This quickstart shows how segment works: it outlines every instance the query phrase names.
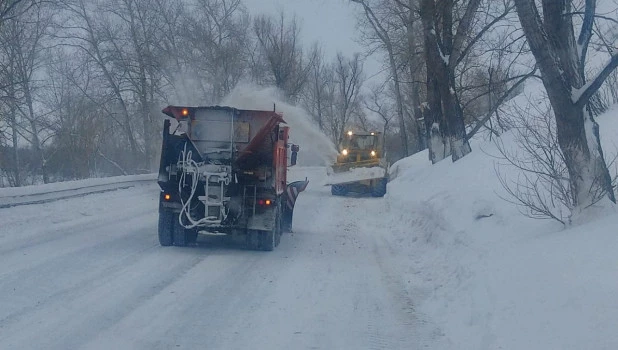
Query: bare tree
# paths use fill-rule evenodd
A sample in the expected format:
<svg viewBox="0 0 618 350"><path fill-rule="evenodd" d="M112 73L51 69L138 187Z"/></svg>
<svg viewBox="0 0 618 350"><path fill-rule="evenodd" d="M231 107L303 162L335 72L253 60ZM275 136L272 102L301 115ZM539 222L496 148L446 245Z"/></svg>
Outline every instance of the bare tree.
<svg viewBox="0 0 618 350"><path fill-rule="evenodd" d="M399 121L399 130L404 157L410 154L408 146L408 136L406 130L403 97L400 84L400 73L398 67L398 63L396 58L395 45L390 33L392 30L392 22L383 20L377 14L367 0L350 0L353 2L362 5L366 21L375 36L373 39L374 42L379 42L387 54L390 76L393 81L393 85L395 92L398 119Z"/></svg>
<svg viewBox="0 0 618 350"><path fill-rule="evenodd" d="M463 112L455 88L455 66L462 59L464 52L464 43L471 30L473 20L481 0L469 0L465 6L465 14L460 18L456 28L454 18L455 2L451 0L441 1L441 8L436 7L436 0L420 0L420 13L423 24L424 42L427 70L428 112L424 116L431 140L430 144L430 159L435 163L450 154L454 162L472 151L465 137L465 128Z"/></svg>
<svg viewBox="0 0 618 350"><path fill-rule="evenodd" d="M104 126L106 122L100 100L94 100L90 98L96 93L83 93L96 88L93 84L95 71L87 65L80 55L70 54L58 47L50 52L46 68L47 85L41 93L40 107L47 111L49 121L46 127L48 131L47 136L53 138L53 142L47 147L48 169L59 178L65 180L86 178L96 175L97 163L97 155L96 150L101 140Z"/></svg>
<svg viewBox="0 0 618 350"><path fill-rule="evenodd" d="M40 84L36 79L36 74L40 71L43 59L43 53L45 49L43 41L51 24L51 14L48 8L41 6L32 6L20 16L14 16L5 23L6 27L2 34L2 45L8 48L7 52L10 57L8 70L10 85L8 91L10 96L9 107L11 115L11 122L14 132L19 132L21 136L28 140L39 160L38 167L45 183L50 182L46 168L46 159L41 138L42 120L44 116L37 112L35 107L37 90ZM20 115L27 124L27 128L17 128L16 113ZM16 153L15 157L16 165L20 164ZM13 136L14 147L18 144Z"/></svg>
<svg viewBox="0 0 618 350"><path fill-rule="evenodd" d="M331 120L331 130L335 144L340 144L344 137L346 127L348 126L354 112L358 112L360 91L363 81L362 64L359 54L355 54L352 58L348 59L339 53L335 60L334 70L336 87L336 94L335 98L336 106L336 113Z"/></svg>
<svg viewBox="0 0 618 350"><path fill-rule="evenodd" d="M535 57L542 75L542 80L555 114L558 142L565 159L574 206L582 210L594 204L595 193L602 193L615 203L615 197L611 182L611 178L604 158L599 136L598 126L588 105L591 98L618 64L618 54L613 53L605 66L588 82L586 75L586 58L595 20L596 0L586 0L583 15L583 22L576 38L573 18L574 6L571 0L542 0L542 17L534 0L515 0L518 15L531 50Z"/></svg>
<svg viewBox="0 0 618 350"><path fill-rule="evenodd" d="M250 19L245 7L240 0L197 0L189 16L191 19L185 27L184 36L186 50L190 58L190 65L210 91L206 91L206 98L214 103L218 102L231 91L234 86L247 74L248 64L245 53L250 41L249 31L250 25Z"/></svg>
<svg viewBox="0 0 618 350"><path fill-rule="evenodd" d="M120 27L115 26L114 24L102 9L96 7L90 2L86 0L61 0L61 7L66 15L65 20L61 27L62 31L58 36L63 45L82 50L100 71L102 80L110 92L111 97L107 109L109 117L114 119L122 128L125 138L128 142L130 150L128 164L134 172L140 159L139 157L140 151L134 128L129 102L126 95L126 72L114 65L114 61L118 56L119 50L114 47L116 37L120 35Z"/></svg>
<svg viewBox="0 0 618 350"><path fill-rule="evenodd" d="M456 161L471 151L465 131L466 122L461 97L463 83L458 83L465 75L465 71L459 67L462 62L466 62L489 30L497 26L505 26L501 22L507 18L514 8L511 0L486 2L486 7L480 12L481 0L470 0L463 2L448 0L437 2L433 0L420 0L420 13L423 24L425 60L427 68L427 102L424 106L424 116L429 136L430 158L434 163L449 155ZM497 46L487 50L497 50Z"/></svg>
<svg viewBox="0 0 618 350"><path fill-rule="evenodd" d="M270 74L267 82L272 84L284 91L286 97L295 101L298 97L309 76L313 61L316 55L316 51L310 52L309 58L304 56L302 47L299 40L300 30L295 16L288 22L285 17L284 13L280 12L278 19L273 18L266 15L257 16L254 21L254 33L257 39L259 49L266 61Z"/></svg>
<svg viewBox="0 0 618 350"><path fill-rule="evenodd" d="M103 8L111 15L109 25L124 29L122 33L118 33L113 29L107 26L102 27L105 38L112 44L111 61L126 78L126 90L133 95L124 98L136 105L141 128L134 128L140 130L143 141L143 154L145 158L145 170L149 171L153 169L155 158L158 148L155 142L158 135L155 131L153 113L156 101L160 92L162 83L161 64L155 46L161 36L159 24L161 17L154 0L113 0L109 5Z"/></svg>
<svg viewBox="0 0 618 350"><path fill-rule="evenodd" d="M418 33L422 33L422 27L416 4L418 0L408 0L406 1L395 1L398 11L398 16L401 20L405 29L405 39L400 41L404 43L402 51L404 59L403 61L404 65L407 69L407 78L409 81L406 85L404 103L408 106L405 110L409 116L407 124L410 138L416 139L413 152L421 151L427 147L426 136L426 129L423 121L421 109L421 92L423 88L422 78L425 71L425 64L423 57L422 36Z"/></svg>
<svg viewBox="0 0 618 350"><path fill-rule="evenodd" d="M370 88L370 92L367 97L363 101L365 108L379 116L383 122L382 127L382 133L385 137L388 134L391 122L395 115L393 111L394 108L388 102L389 98L386 98L385 90L386 84L382 84L380 85L376 85ZM380 150L384 153L385 149Z"/></svg>
<svg viewBox="0 0 618 350"><path fill-rule="evenodd" d="M0 115L6 115L6 122L11 135L11 147L12 151L11 168L8 172L11 182L13 186L22 186L20 159L19 154L19 128L21 127L18 123L17 105L18 101L17 88L17 79L15 62L17 58L16 49L13 45L4 44L0 46L1 55L0 66L0 76L4 86L0 86L0 90L4 96L0 100L5 107ZM0 34L0 41L7 43L7 38L6 34ZM5 118L0 118L1 121Z"/></svg>
<svg viewBox="0 0 618 350"><path fill-rule="evenodd" d="M574 198L570 184L565 155L560 148L556 130L556 122L549 103L544 95L543 101L530 101L526 107L514 106L514 113L508 114L509 123L514 134L515 147L511 148L504 144L500 138L495 138L500 158L507 164L496 165L495 169L500 181L508 196L503 198L519 206L521 212L528 217L540 219L553 219L565 225L570 224L576 209ZM520 171L516 179L510 179L500 170L506 166L513 167ZM601 191L591 193L593 203L598 202L606 195ZM617 183L615 177L611 184Z"/></svg>
<svg viewBox="0 0 618 350"><path fill-rule="evenodd" d="M21 9L22 12L28 7L19 9L18 5L31 2L29 0L0 0L0 28L3 22L8 19L13 18L19 14Z"/></svg>
<svg viewBox="0 0 618 350"><path fill-rule="evenodd" d="M328 85L332 83L332 70L330 66L324 62L324 57L322 51L316 46L313 50L316 54L311 66L306 88L303 89L302 104L314 118L320 130L324 130L326 116Z"/></svg>
<svg viewBox="0 0 618 350"><path fill-rule="evenodd" d="M192 60L193 52L191 49L197 46L197 44L189 45L187 32L188 28L187 19L192 17L188 14L188 10L184 0L153 0L153 7L156 8L159 17L158 23L160 34L157 41L153 44L158 55L158 59L160 72L165 78L167 89L161 91L162 99L172 99L178 103L189 103L189 100L194 98L193 92L197 90L194 79L197 75L194 69L190 69L193 64Z"/></svg>

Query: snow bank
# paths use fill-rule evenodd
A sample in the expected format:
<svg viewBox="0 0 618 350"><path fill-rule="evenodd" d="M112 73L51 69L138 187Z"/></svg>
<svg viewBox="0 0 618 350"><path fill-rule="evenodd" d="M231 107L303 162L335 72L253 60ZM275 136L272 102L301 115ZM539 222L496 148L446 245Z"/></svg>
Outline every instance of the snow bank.
<svg viewBox="0 0 618 350"><path fill-rule="evenodd" d="M0 197L27 196L37 194L44 194L54 192L69 190L80 189L88 187L128 182L153 180L153 182L157 179L157 174L143 174L141 175L113 176L114 177L96 178L59 182L54 183L16 187L0 188Z"/></svg>
<svg viewBox="0 0 618 350"><path fill-rule="evenodd" d="M425 151L402 160L391 166L391 179L385 200L389 215L375 225L383 228L393 250L393 259L397 259L403 282L417 304L415 310L435 329L436 349L618 349L618 297L618 267L616 256L618 249L618 214L612 214L587 224L567 229L552 221L534 220L522 216L515 206L499 198L505 194L494 171L496 147L491 141L472 140L473 152L455 163L446 160L430 166ZM598 118L606 158L616 153L618 138L618 107ZM507 147L514 147L512 134L507 133L501 138ZM512 169L505 169L507 177L515 178L518 174Z"/></svg>

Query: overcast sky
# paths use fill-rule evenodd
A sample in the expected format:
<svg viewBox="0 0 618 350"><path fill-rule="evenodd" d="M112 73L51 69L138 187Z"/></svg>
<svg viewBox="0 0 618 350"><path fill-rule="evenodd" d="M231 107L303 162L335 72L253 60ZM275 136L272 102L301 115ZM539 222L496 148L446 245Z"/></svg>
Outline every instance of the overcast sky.
<svg viewBox="0 0 618 350"><path fill-rule="evenodd" d="M348 57L357 52L362 53L363 49L357 42L358 36L356 25L356 15L360 10L359 6L354 6L347 0L243 0L249 11L253 15L265 13L277 14L281 9L290 17L295 13L301 25L301 35L304 46L309 47L315 40L320 43L329 60L334 58L339 50ZM368 77L378 72L379 64L374 60L369 60L364 67L365 73Z"/></svg>

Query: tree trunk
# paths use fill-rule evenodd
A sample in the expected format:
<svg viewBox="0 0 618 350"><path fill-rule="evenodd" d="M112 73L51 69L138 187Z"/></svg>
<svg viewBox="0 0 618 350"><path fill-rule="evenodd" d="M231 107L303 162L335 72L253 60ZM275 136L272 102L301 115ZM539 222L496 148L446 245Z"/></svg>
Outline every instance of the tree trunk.
<svg viewBox="0 0 618 350"><path fill-rule="evenodd" d="M20 161L19 156L18 141L17 122L15 114L15 108L11 106L10 110L11 128L12 136L13 158L13 168L14 186L17 187L23 186L22 185L20 173Z"/></svg>
<svg viewBox="0 0 618 350"><path fill-rule="evenodd" d="M570 98L570 94L554 94L554 98L550 97L550 101L554 109L556 120L558 141L565 158L566 165L569 173L571 190L573 197L574 206L584 209L595 203L603 194L607 194L610 200L615 201L610 175L604 159L599 137L598 126L589 109L579 107L573 104ZM544 84L547 90L554 89L558 82L549 79L548 83Z"/></svg>
<svg viewBox="0 0 618 350"><path fill-rule="evenodd" d="M29 84L28 80L24 80L23 87L27 105L28 109L28 120L31 126L32 138L31 142L34 150L39 159L40 163L40 168L43 179L43 181L45 184L49 183L49 179L46 167L46 160L39 137L38 132L38 127L36 123L36 119L34 109L33 101Z"/></svg>
<svg viewBox="0 0 618 350"><path fill-rule="evenodd" d="M13 157L13 173L14 181L13 185L16 187L22 186L20 168L20 164L18 138L18 129L16 111L15 102L16 98L15 94L14 69L13 58L10 56L8 66L11 71L8 82L9 84L8 88L9 110L10 125L12 137Z"/></svg>
<svg viewBox="0 0 618 350"><path fill-rule="evenodd" d="M413 114L412 119L412 125L416 135L416 140L413 153L423 150L426 146L426 143L419 120L422 116L420 105L420 99L419 84L416 79L418 75L419 68L422 63L415 51L417 45L416 38L414 15L414 11L409 11L406 32L407 30L408 62L411 83L410 86L411 90L410 95L410 101L412 105L412 110ZM409 4L410 8L413 8L414 4L413 0L409 0Z"/></svg>
<svg viewBox="0 0 618 350"><path fill-rule="evenodd" d="M396 98L397 112L399 121L400 135L403 151L403 157L409 156L408 138L407 133L403 108L403 100L400 89L400 85L399 76L396 63L390 44L387 47L391 72L393 79Z"/></svg>
<svg viewBox="0 0 618 350"><path fill-rule="evenodd" d="M316 95L317 112L318 126L321 132L325 129L323 127L322 104L322 93L320 67L318 62L314 69L314 83L315 83L314 87Z"/></svg>
<svg viewBox="0 0 618 350"><path fill-rule="evenodd" d="M447 129L451 151L452 161L455 162L471 152L471 148L466 138L465 123L462 109L455 90L454 72L450 69L445 69L445 73L450 74L446 81L449 84L444 84L442 95L443 99L443 104L445 111L446 121L448 126Z"/></svg>
<svg viewBox="0 0 618 350"><path fill-rule="evenodd" d="M437 81L438 77L441 72L441 66L440 62L444 63L437 42L437 34L434 25L433 15L435 11L435 5L433 0L423 0L421 3L421 18L423 26L424 46L427 80L427 103L424 108L423 112L428 140L429 156L430 161L434 164L449 156L451 149L449 139L446 135L447 124L445 120L442 108L441 95L442 92Z"/></svg>
<svg viewBox="0 0 618 350"><path fill-rule="evenodd" d="M517 11L532 53L535 57L542 75L542 80L555 114L559 146L564 154L570 180L570 187L575 209L582 210L592 205L604 195L615 203L615 199L608 169L604 159L599 137L598 126L589 110L586 110L585 105L588 101L574 101L572 91L583 86L584 82L580 74L579 64L584 64L580 59L575 42L571 17L561 15L570 11L570 3L566 0L555 1L543 0L544 23L533 0L515 0Z"/></svg>
<svg viewBox="0 0 618 350"><path fill-rule="evenodd" d="M432 0L421 0L420 5L421 20L423 24L424 44L427 70L428 90L434 90L428 94L428 98L433 117L428 133L430 138L429 147L439 147L442 143L445 148L443 152L444 157L451 155L452 161L456 161L472 151L466 138L465 123L461 106L456 94L455 69L457 62L455 58L461 55L461 45L463 38L469 34L469 26L480 1L471 1L466 8L466 14L460 22L454 38L453 33L453 22L454 0L440 2L440 13L437 12L436 1ZM433 151L429 153L434 156L432 162L436 162L442 159L440 152ZM440 110L440 115L435 114ZM425 125L429 125L428 120Z"/></svg>
<svg viewBox="0 0 618 350"><path fill-rule="evenodd" d="M435 62L434 71L436 82L440 91L443 113L446 124L446 129L445 133L449 140L451 157L453 162L461 158L472 151L465 136L465 123L462 110L456 94L456 90L454 66L456 64L454 59L458 52L454 52L453 21L453 13L454 1L446 1L442 6L441 25L442 41L442 49L436 36L435 43L431 44L432 49L436 51L434 55L438 54L440 59ZM457 36L459 41L462 35L458 27ZM433 26L436 27L436 21L434 16ZM432 0L434 8L434 13L436 13L435 4Z"/></svg>

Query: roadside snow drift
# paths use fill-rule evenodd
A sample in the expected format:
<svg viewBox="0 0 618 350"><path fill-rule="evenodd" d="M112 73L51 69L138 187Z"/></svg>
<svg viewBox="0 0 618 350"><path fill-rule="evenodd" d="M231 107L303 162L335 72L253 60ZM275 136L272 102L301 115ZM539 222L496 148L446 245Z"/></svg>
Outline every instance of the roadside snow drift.
<svg viewBox="0 0 618 350"><path fill-rule="evenodd" d="M495 174L494 159L488 154L499 154L492 142L472 141L473 152L456 163L446 160L431 166L424 151L393 165L385 204L390 212L377 226L392 243L394 258L400 261L400 275L428 324L438 328L433 349L618 349L618 216L616 212L586 224L565 229L557 222L529 219L521 215L515 206L500 199L498 195L507 197ZM616 152L618 141L618 107L598 118L605 154L610 160ZM506 132L502 138L502 142L513 142ZM505 175L516 179L516 172Z"/></svg>

